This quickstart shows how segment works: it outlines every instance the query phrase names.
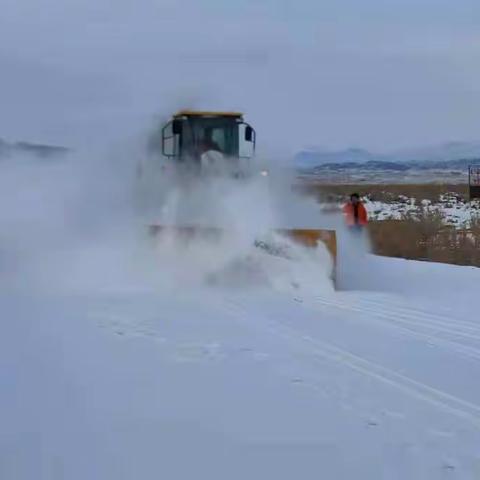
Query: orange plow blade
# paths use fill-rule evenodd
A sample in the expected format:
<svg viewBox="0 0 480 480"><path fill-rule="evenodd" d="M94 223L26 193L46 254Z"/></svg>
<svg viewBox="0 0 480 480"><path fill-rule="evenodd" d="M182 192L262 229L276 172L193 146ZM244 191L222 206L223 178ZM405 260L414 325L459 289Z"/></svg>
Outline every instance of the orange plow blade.
<svg viewBox="0 0 480 480"><path fill-rule="evenodd" d="M308 247L316 247L319 243L323 243L331 255L334 264L336 264L337 256L337 242L335 230L315 229L277 229L276 232L284 235L296 242Z"/></svg>

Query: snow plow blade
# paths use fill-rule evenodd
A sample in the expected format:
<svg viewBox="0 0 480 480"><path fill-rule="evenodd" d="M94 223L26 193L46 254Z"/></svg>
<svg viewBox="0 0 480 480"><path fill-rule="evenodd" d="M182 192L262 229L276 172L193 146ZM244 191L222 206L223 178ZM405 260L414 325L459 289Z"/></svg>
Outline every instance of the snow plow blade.
<svg viewBox="0 0 480 480"><path fill-rule="evenodd" d="M315 248L319 243L323 243L331 255L334 264L336 264L337 256L337 245L336 234L334 230L316 229L277 229L276 232L284 235L296 242L308 247Z"/></svg>
<svg viewBox="0 0 480 480"><path fill-rule="evenodd" d="M323 243L330 254L332 259L334 272L337 261L337 245L336 232L333 230L319 229L293 229L274 229L275 232L288 238L295 242L314 249L319 243ZM216 227L194 226L178 226L156 225L149 225L149 231L152 236L156 236L163 233L168 234L173 234L179 242L186 241L190 241L195 238L210 239L217 239L225 230Z"/></svg>

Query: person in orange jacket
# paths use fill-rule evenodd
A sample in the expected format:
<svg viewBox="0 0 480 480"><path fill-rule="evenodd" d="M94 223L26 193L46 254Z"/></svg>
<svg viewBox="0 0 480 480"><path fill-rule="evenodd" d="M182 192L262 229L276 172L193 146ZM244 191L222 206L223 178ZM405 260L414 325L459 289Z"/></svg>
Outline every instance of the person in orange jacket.
<svg viewBox="0 0 480 480"><path fill-rule="evenodd" d="M368 217L366 209L364 205L360 200L360 197L358 193L353 193L350 197L350 201L343 206L343 211L345 219L347 226L353 229L357 229L361 230L368 222Z"/></svg>

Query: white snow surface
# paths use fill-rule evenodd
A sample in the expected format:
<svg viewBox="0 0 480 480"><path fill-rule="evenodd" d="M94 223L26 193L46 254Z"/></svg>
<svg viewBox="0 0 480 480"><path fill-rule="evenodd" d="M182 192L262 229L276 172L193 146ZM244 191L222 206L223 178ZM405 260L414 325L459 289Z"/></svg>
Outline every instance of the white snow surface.
<svg viewBox="0 0 480 480"><path fill-rule="evenodd" d="M405 218L419 218L422 214L435 213L439 214L442 221L445 225L454 226L459 229L470 228L473 222L477 221L480 216L480 203L476 200L469 202L465 202L451 195L445 195L440 197L439 201L434 203L426 199L419 199L404 197L399 201L386 202L364 198L362 199L366 208L369 219L374 221L391 220L401 220ZM340 203L326 204L322 207L326 211L340 211L344 204Z"/></svg>
<svg viewBox="0 0 480 480"><path fill-rule="evenodd" d="M83 193L85 167L74 167L74 177L65 166L27 166L3 167L0 187L8 202L1 204L0 268L2 333L0 339L0 478L5 480L164 479L475 479L480 477L480 328L476 301L480 274L478 269L373 257L341 232L337 291L328 279L330 265L324 249L308 252L278 239L288 257L273 257L233 238L183 248L167 239L151 248L144 244L127 212L124 190L102 176L102 182L89 182L88 196Z"/></svg>
<svg viewBox="0 0 480 480"><path fill-rule="evenodd" d="M472 222L479 218L480 214L479 209L479 202L475 200L471 202L465 202L456 198L452 195L446 195L441 197L436 204L424 199L419 202L414 198L404 198L402 202L393 202L389 203L378 201L372 201L366 200L365 204L369 217L374 220L399 220L409 215L413 218L418 217L421 212L430 213L436 213L440 214L443 220L444 224L454 226L458 228L470 228Z"/></svg>

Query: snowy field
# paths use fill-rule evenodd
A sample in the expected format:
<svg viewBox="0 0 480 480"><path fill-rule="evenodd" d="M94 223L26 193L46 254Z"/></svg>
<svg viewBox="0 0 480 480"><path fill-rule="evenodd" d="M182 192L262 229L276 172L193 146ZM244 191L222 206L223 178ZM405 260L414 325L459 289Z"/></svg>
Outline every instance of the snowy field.
<svg viewBox="0 0 480 480"><path fill-rule="evenodd" d="M442 219L444 224L454 226L458 228L470 228L472 221L477 221L480 217L480 203L477 199L470 202L464 200L454 193L441 195L437 201L408 197L403 195L396 199L388 201L383 201L371 199L367 197L362 198L368 213L369 219L376 221L389 220L400 220L406 218L417 218L422 215L429 214L438 214ZM334 204L325 204L321 207L327 212L332 211L340 211L344 203L339 202Z"/></svg>
<svg viewBox="0 0 480 480"><path fill-rule="evenodd" d="M361 249L355 250L342 231L337 291L328 280L328 260L323 249L313 254L294 250L291 259L275 258L264 252L246 252L244 244L233 241L181 250L167 241L153 249L144 244L130 216L124 187L106 174L109 169L93 162L97 176L92 178L89 165L73 175L66 166L3 168L0 184L9 201L1 205L0 272L2 333L0 340L0 478L5 480L164 479L480 479L480 323L476 312L480 269L373 257ZM255 221L261 218L253 205L247 204ZM240 266L246 257L248 268Z"/></svg>
<svg viewBox="0 0 480 480"><path fill-rule="evenodd" d="M469 202L464 201L456 195L452 194L447 194L440 196L437 202L432 202L431 200L410 198L405 197L395 202L386 202L366 200L365 204L370 218L377 220L401 219L409 215L414 218L421 212L437 213L442 216L446 225L452 225L461 228L469 228L472 220L480 219L480 203L476 200Z"/></svg>

